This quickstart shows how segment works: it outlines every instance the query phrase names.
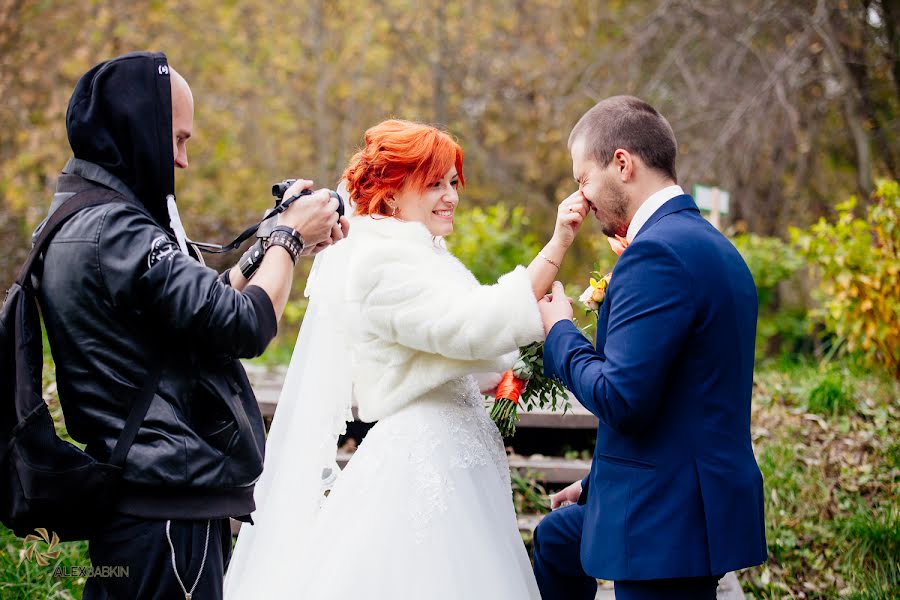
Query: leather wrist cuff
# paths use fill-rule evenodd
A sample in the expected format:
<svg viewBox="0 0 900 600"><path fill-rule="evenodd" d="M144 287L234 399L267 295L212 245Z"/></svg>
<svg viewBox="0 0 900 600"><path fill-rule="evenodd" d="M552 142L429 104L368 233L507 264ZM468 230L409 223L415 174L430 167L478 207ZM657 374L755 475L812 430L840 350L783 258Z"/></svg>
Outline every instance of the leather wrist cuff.
<svg viewBox="0 0 900 600"><path fill-rule="evenodd" d="M238 265L241 272L244 277L249 280L258 269L262 261L265 251L263 240L259 239L244 253L239 261Z"/></svg>
<svg viewBox="0 0 900 600"><path fill-rule="evenodd" d="M267 245L267 249L274 245L280 246L286 249L290 255L293 262L295 264L304 247L302 237L289 227L287 231L276 227L269 236Z"/></svg>

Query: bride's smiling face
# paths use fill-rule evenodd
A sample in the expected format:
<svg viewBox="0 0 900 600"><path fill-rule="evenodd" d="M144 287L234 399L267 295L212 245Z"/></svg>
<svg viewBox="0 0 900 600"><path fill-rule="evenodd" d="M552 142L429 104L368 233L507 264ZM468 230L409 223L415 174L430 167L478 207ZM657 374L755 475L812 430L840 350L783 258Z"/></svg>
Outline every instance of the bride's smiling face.
<svg viewBox="0 0 900 600"><path fill-rule="evenodd" d="M413 189L408 183L395 195L393 200L397 209L396 218L407 221L417 221L423 223L433 236L446 236L453 232L455 210L459 202L458 190L459 180L455 166L449 169L440 180L428 182L424 191Z"/></svg>

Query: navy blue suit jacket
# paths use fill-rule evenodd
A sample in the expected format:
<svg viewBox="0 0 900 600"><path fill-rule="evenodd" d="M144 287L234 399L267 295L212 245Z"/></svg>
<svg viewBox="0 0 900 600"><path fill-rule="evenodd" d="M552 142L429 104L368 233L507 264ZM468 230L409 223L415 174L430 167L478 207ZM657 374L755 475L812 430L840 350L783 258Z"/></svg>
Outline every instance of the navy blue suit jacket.
<svg viewBox="0 0 900 600"><path fill-rule="evenodd" d="M750 444L750 409L758 303L753 279L745 263L732 244L701 216L691 196L683 195L669 200L651 217L619 259L598 316L596 349L569 320L557 323L547 336L544 356L545 372L560 379L600 421L592 466L581 502L585 511L581 550L582 564L588 574L607 580L639 580L717 575L766 561L767 554L763 508L763 481Z"/></svg>

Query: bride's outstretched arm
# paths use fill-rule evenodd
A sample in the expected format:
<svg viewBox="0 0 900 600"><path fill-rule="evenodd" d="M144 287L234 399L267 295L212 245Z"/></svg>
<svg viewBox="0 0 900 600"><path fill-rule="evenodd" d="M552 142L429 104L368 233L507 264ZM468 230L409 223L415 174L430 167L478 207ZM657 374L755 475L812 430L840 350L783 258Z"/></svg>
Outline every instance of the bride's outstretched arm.
<svg viewBox="0 0 900 600"><path fill-rule="evenodd" d="M553 237L529 265L527 271L532 284L532 289L536 299L540 299L547 293L555 279L563 259L568 249L574 241L576 235L589 209L588 205L579 190L560 203Z"/></svg>
<svg viewBox="0 0 900 600"><path fill-rule="evenodd" d="M470 361L493 360L531 342L543 339L542 323L526 269L521 266L501 277L497 284L473 286L461 283L459 278L447 277L431 252L401 255L403 248L372 253L350 274L352 302L358 303L362 326L379 338L413 349L454 359Z"/></svg>

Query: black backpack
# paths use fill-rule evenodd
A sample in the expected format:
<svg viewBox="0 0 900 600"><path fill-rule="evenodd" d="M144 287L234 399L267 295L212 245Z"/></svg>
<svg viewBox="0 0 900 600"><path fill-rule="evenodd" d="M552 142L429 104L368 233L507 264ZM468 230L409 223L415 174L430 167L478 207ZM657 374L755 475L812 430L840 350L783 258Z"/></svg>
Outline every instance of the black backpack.
<svg viewBox="0 0 900 600"><path fill-rule="evenodd" d="M49 410L42 397L42 333L36 293L31 284L31 276L41 255L52 237L69 218L82 209L124 199L104 187L80 192L64 202L47 220L15 282L7 292L0 316L0 521L21 538L41 527L56 533L62 541L87 539L100 521L108 515L114 502L126 457L153 398L159 379L160 369L154 370L139 392L108 463L99 462L76 446L58 437Z"/></svg>

